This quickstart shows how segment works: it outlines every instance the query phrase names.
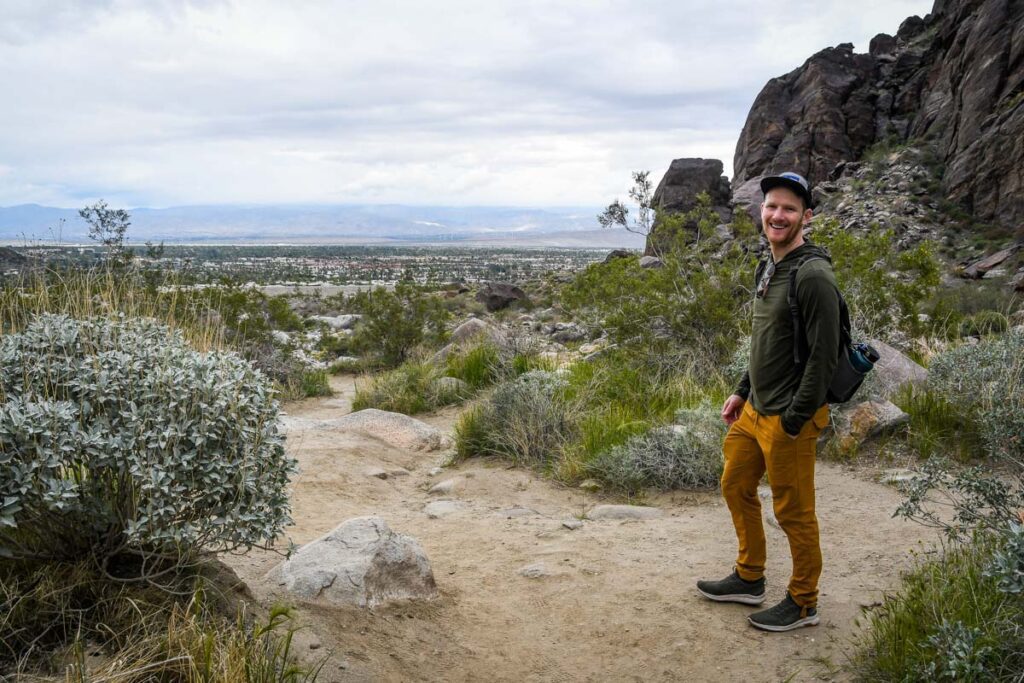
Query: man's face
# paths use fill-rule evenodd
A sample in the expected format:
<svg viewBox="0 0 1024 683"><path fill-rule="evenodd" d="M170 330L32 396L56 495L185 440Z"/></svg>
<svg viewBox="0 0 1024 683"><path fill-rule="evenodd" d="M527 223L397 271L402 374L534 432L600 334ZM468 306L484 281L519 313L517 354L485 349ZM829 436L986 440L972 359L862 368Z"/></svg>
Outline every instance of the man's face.
<svg viewBox="0 0 1024 683"><path fill-rule="evenodd" d="M776 250L798 245L803 242L803 226L811 220L812 212L809 208L805 208L802 200L797 194L785 187L777 187L768 191L761 206L761 214L764 233L768 241Z"/></svg>

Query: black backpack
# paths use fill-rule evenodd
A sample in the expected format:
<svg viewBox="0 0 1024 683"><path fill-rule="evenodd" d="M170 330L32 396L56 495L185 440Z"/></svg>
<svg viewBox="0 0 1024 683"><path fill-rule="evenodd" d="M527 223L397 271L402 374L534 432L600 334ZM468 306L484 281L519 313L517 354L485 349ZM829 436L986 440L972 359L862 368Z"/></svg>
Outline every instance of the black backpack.
<svg viewBox="0 0 1024 683"><path fill-rule="evenodd" d="M830 404L839 404L850 400L880 357L876 349L865 343L853 343L849 309L844 297L837 287L840 312L840 338L838 363L826 395L826 401ZM802 317L797 298L797 278L800 268L809 261L819 259L831 262L827 256L820 254L812 254L802 258L791 272L787 295L787 302L790 310L795 342L793 348L794 366L801 368L806 363L808 348Z"/></svg>

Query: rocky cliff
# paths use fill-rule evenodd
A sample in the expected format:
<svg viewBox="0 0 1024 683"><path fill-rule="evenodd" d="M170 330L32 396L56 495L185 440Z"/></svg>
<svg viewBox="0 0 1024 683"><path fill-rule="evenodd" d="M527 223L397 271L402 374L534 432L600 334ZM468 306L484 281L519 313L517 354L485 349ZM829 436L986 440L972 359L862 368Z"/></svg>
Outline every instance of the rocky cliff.
<svg viewBox="0 0 1024 683"><path fill-rule="evenodd" d="M734 160L733 195L741 195L765 174L789 168L805 174L814 184L828 179L839 162L858 159L875 143L924 142L934 146L942 162L942 192L981 219L1016 229L1024 220L1024 0L938 0L925 18L912 17L903 22L895 36L880 34L872 40L867 54L854 54L852 45L844 44L818 52L792 73L770 80L755 100L739 139Z"/></svg>

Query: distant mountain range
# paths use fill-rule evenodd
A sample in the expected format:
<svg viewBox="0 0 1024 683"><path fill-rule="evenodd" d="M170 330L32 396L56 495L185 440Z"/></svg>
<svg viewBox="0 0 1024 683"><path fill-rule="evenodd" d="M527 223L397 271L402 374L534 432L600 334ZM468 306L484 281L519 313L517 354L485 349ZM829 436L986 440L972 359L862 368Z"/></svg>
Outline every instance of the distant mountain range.
<svg viewBox="0 0 1024 683"><path fill-rule="evenodd" d="M504 242L549 244L565 240L572 246L596 242L593 246L632 246L639 240L621 231L597 232L596 207L551 208L410 206L402 205L291 205L285 206L221 205L217 206L185 206L160 209L142 208L130 209L129 243L138 244L146 241L193 242L379 243L384 242ZM79 216L77 210L27 204L0 208L0 243L88 243L88 226Z"/></svg>

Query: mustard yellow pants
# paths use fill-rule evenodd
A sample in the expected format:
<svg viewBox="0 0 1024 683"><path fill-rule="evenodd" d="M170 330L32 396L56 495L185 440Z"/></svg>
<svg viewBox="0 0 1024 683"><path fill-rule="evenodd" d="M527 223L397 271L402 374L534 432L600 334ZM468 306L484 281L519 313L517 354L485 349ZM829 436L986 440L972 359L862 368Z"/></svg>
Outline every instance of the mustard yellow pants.
<svg viewBox="0 0 1024 683"><path fill-rule="evenodd" d="M766 557L766 543L757 488L762 476L767 473L772 492L775 515L789 542L793 564L788 590L795 603L802 607L816 607L818 593L817 586L822 568L818 523L816 518L814 472L817 438L830 419L827 405L820 408L795 439L784 432L778 416L760 416L747 401L743 407L740 418L731 425L724 442L724 469L721 482L722 492L733 519L739 545L736 569L741 578L752 581L764 576Z"/></svg>

